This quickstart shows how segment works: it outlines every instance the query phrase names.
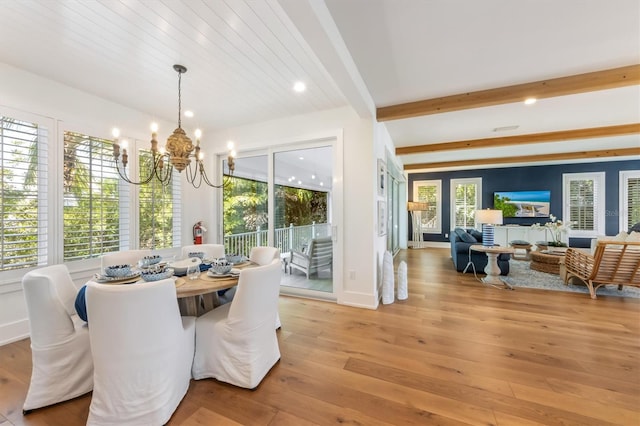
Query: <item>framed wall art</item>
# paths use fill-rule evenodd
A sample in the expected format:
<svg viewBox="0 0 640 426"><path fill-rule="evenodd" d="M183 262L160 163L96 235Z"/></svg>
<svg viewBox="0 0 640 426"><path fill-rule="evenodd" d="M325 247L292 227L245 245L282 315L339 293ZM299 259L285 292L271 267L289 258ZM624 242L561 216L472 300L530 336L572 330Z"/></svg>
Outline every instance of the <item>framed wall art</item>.
<svg viewBox="0 0 640 426"><path fill-rule="evenodd" d="M378 204L378 236L382 236L386 235L387 225L387 221L386 202L379 199Z"/></svg>
<svg viewBox="0 0 640 426"><path fill-rule="evenodd" d="M382 197L386 197L386 183L387 185L386 178L387 180L386 173L386 164L384 160L378 159L377 167L378 171L377 173L378 175L377 183L378 189L378 195Z"/></svg>

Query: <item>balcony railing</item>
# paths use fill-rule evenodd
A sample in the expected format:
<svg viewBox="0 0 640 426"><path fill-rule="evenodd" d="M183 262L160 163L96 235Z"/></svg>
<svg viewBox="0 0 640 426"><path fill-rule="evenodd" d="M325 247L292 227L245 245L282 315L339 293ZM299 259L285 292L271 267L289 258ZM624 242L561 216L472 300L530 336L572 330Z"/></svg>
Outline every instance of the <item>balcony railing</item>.
<svg viewBox="0 0 640 426"><path fill-rule="evenodd" d="M314 223L310 225L296 226L292 224L288 227L275 229L274 246L279 248L280 252L284 253L293 249L299 250L313 238L319 238L326 237L331 235L331 225L327 223L318 224ZM259 228L255 231L237 234L231 234L224 237L225 252L229 254L240 254L248 257L251 247L260 246L264 246L268 244L268 229L263 230Z"/></svg>

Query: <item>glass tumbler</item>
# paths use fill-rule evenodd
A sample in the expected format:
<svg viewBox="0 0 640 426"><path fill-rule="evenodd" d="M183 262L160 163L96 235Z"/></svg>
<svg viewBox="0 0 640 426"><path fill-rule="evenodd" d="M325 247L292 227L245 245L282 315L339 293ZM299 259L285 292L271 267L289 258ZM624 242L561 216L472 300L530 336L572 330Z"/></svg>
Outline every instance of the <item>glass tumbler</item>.
<svg viewBox="0 0 640 426"><path fill-rule="evenodd" d="M200 274L200 269L199 264L192 264L194 265L189 265L187 271L187 275L191 280L195 280L199 278Z"/></svg>

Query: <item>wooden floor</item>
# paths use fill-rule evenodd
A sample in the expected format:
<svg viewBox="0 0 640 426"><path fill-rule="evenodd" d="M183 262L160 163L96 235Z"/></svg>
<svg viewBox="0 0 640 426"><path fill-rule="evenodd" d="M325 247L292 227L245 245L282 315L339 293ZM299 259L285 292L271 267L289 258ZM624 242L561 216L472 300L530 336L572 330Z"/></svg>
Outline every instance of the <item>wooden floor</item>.
<svg viewBox="0 0 640 426"><path fill-rule="evenodd" d="M354 424L361 425L395 424L446 425L640 425L640 300L611 297L594 300L583 294L523 289L512 291L483 286L470 275L456 274L446 249L421 249L400 252L395 261L408 261L409 300L381 306L376 310L364 310L318 301L281 297L280 312L283 325L279 335L282 358L255 392L210 380L192 381L189 391L168 424L185 426L246 424L263 425ZM91 395L34 412L23 418L21 411L31 370L28 340L0 347L0 425L85 425Z"/></svg>

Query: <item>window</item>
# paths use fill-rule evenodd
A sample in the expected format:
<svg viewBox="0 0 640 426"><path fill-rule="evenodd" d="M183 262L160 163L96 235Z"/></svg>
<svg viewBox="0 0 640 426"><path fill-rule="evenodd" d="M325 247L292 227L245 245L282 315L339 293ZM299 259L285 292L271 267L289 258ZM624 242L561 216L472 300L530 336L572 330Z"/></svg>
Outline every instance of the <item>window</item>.
<svg viewBox="0 0 640 426"><path fill-rule="evenodd" d="M421 212L421 223L420 230L425 233L433 233L440 234L442 230L441 219L441 180L429 180L427 181L415 181L413 184L413 201L418 202L424 202L428 205L427 210Z"/></svg>
<svg viewBox="0 0 640 426"><path fill-rule="evenodd" d="M168 185L164 186L156 179L152 179L148 184L139 186L139 239L139 248L155 249L170 248L174 246L174 240L180 245L180 226L179 221L181 205L180 198L180 174L174 169L171 181ZM150 151L139 151L140 170L148 170L149 164L152 159Z"/></svg>
<svg viewBox="0 0 640 426"><path fill-rule="evenodd" d="M563 220L571 222L571 236L592 236L605 234L605 172L599 172L597 173L587 173L563 174Z"/></svg>
<svg viewBox="0 0 640 426"><path fill-rule="evenodd" d="M106 252L118 251L122 248L120 238L122 228L124 235L128 235L128 229L120 223L128 223L127 201L121 203L121 196L120 179L113 165L111 141L64 131L64 161L63 184L64 188L63 225L64 244L63 257L65 261L97 257Z"/></svg>
<svg viewBox="0 0 640 426"><path fill-rule="evenodd" d="M451 179L451 229L456 227L471 228L475 227L475 211L481 207L482 178L471 178L467 179Z"/></svg>
<svg viewBox="0 0 640 426"><path fill-rule="evenodd" d="M33 122L24 121L0 115L0 213L1 217L0 228L0 271L36 266L46 263L46 227L47 221L46 198L47 147L48 133L46 129Z"/></svg>
<svg viewBox="0 0 640 426"><path fill-rule="evenodd" d="M620 230L626 232L635 224L640 223L640 171L620 171Z"/></svg>

